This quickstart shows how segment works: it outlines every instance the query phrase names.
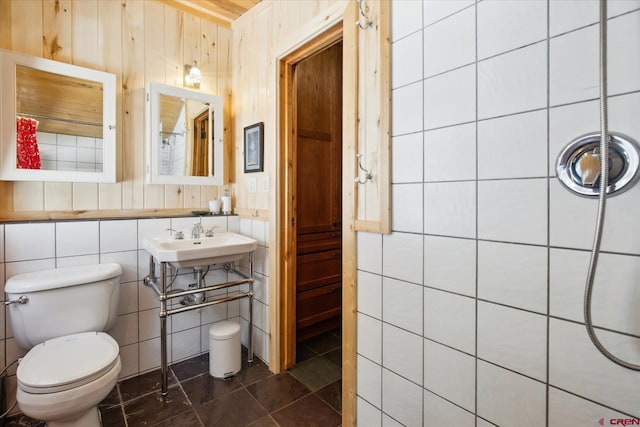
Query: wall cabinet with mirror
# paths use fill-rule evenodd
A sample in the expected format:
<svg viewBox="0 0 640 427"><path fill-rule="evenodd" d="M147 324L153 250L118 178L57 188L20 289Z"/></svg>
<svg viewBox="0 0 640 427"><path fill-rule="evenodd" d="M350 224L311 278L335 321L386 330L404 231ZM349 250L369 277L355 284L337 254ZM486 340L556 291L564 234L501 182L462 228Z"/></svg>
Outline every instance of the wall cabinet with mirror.
<svg viewBox="0 0 640 427"><path fill-rule="evenodd" d="M16 181L101 182L111 183L116 182L116 78L113 74L0 49L0 124L0 180Z"/></svg>
<svg viewBox="0 0 640 427"><path fill-rule="evenodd" d="M146 117L147 126L146 173L147 183L166 184L218 185L224 184L223 167L223 102L221 97L181 88L151 82L148 86Z"/></svg>

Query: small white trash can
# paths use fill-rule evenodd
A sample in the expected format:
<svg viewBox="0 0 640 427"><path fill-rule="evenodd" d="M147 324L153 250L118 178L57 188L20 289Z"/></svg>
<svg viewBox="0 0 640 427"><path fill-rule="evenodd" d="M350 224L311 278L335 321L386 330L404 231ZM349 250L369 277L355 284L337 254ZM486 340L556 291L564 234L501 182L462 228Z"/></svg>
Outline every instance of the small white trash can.
<svg viewBox="0 0 640 427"><path fill-rule="evenodd" d="M241 368L241 355L240 324L229 321L221 321L211 326L209 330L209 348L210 352L209 357L209 371L211 376L218 378L224 378L232 376L238 373Z"/></svg>

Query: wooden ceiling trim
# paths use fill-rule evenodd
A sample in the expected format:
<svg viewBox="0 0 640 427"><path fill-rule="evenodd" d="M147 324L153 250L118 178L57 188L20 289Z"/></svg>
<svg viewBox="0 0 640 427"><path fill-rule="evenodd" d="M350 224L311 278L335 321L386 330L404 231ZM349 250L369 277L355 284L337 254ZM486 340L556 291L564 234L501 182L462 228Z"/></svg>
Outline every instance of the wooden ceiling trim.
<svg viewBox="0 0 640 427"><path fill-rule="evenodd" d="M156 0L162 3L177 9L214 22L225 27L230 28L232 22L251 8L259 3L262 0Z"/></svg>

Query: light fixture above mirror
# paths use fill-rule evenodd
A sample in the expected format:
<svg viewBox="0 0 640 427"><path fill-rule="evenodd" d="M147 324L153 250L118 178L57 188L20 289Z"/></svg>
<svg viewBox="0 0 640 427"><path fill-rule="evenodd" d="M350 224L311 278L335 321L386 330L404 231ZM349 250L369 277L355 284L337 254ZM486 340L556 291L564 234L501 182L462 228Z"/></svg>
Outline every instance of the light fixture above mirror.
<svg viewBox="0 0 640 427"><path fill-rule="evenodd" d="M201 70L197 66L197 61L194 60L192 65L185 65L185 69L184 82L185 86L198 89L200 86L202 78Z"/></svg>

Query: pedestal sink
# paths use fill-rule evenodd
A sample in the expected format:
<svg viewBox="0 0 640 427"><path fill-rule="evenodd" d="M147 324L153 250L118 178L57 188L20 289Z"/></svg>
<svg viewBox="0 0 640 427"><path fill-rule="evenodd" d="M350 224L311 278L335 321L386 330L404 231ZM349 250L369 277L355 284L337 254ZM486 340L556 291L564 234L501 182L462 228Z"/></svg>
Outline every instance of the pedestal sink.
<svg viewBox="0 0 640 427"><path fill-rule="evenodd" d="M161 379L161 395L167 397L168 391L167 330L166 320L168 316L217 304L229 302L244 298L249 299L249 313L247 337L248 345L248 362L253 362L253 308L254 288L253 253L257 247L257 240L231 232L221 232L209 237L176 239L171 237L161 238L144 238L142 247L150 253L149 273L144 280L145 285L151 287L159 297ZM240 279L229 282L206 285L202 271L203 267L214 264L227 263L241 259L244 255L248 255L248 275L236 270L232 263L230 266L235 278L240 277ZM198 274L197 288L185 290L173 290L168 293L167 265L179 268L193 267ZM168 307L168 302L175 298L181 298L197 294L203 296L200 300L182 307ZM233 287L239 287L248 284L248 291L241 290L225 296L221 295L206 297L207 293ZM156 277L156 263L160 263L160 277Z"/></svg>
<svg viewBox="0 0 640 427"><path fill-rule="evenodd" d="M257 248L257 240L231 232L220 232L210 237L176 239L171 237L159 238L144 238L143 247L159 262L166 262L176 268L195 267L236 261Z"/></svg>

